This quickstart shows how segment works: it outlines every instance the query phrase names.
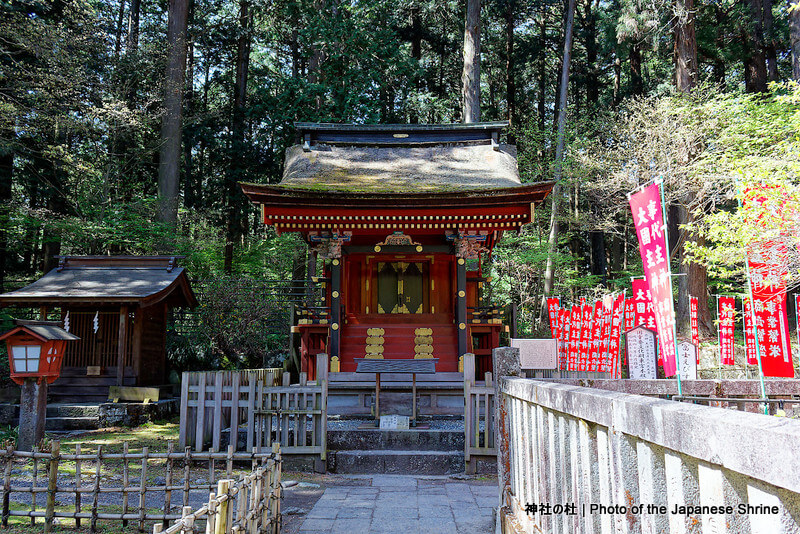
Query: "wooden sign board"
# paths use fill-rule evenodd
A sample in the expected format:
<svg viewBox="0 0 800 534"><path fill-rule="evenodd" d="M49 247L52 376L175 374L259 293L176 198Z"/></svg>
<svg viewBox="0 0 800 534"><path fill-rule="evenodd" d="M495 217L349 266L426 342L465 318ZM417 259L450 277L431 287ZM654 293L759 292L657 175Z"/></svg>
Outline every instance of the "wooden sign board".
<svg viewBox="0 0 800 534"><path fill-rule="evenodd" d="M657 379L657 360L656 343L657 333L654 331L643 326L638 326L625 333L628 376L629 379Z"/></svg>
<svg viewBox="0 0 800 534"><path fill-rule="evenodd" d="M557 345L557 341L553 339L511 339L511 347L519 348L520 354L520 365L522 369L558 369Z"/></svg>
<svg viewBox="0 0 800 534"><path fill-rule="evenodd" d="M380 418L380 430L408 430L410 420L409 416L393 415L382 415Z"/></svg>
<svg viewBox="0 0 800 534"><path fill-rule="evenodd" d="M100 376L101 372L101 367L99 366L87 366L87 376Z"/></svg>
<svg viewBox="0 0 800 534"><path fill-rule="evenodd" d="M687 341L685 341L678 344L678 349L679 367L681 379L688 380L697 380L697 346Z"/></svg>

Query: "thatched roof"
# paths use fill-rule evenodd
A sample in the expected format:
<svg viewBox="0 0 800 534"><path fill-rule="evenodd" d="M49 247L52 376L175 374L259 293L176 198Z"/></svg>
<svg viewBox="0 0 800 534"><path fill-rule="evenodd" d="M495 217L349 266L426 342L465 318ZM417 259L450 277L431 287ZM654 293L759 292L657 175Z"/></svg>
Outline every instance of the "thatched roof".
<svg viewBox="0 0 800 534"><path fill-rule="evenodd" d="M57 305L80 304L136 304L140 306L147 306L168 298L173 304L195 306L197 302L184 269L176 265L174 257L62 257L60 266L33 283L21 289L0 295L0 305L33 305L52 304Z"/></svg>
<svg viewBox="0 0 800 534"><path fill-rule="evenodd" d="M294 145L287 150L282 186L297 189L346 191L351 192L427 192L508 188L521 186L517 168L515 146L499 145L498 151L489 144L471 144L423 146L338 146L318 144L305 151L302 145Z"/></svg>

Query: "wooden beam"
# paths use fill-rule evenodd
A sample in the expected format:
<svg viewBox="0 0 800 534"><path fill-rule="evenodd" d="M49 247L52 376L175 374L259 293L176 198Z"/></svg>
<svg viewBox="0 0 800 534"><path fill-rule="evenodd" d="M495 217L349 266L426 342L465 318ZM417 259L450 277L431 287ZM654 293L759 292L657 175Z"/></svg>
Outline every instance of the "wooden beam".
<svg viewBox="0 0 800 534"><path fill-rule="evenodd" d="M468 352L467 333L467 322L466 318L467 314L466 305L466 259L458 257L456 261L456 323L457 333L458 357L462 356Z"/></svg>
<svg viewBox="0 0 800 534"><path fill-rule="evenodd" d="M341 279L341 258L334 258L331 263L331 317L329 351L329 357L340 357L341 321L341 292L342 288Z"/></svg>
<svg viewBox="0 0 800 534"><path fill-rule="evenodd" d="M135 385L140 384L141 376L142 363L141 359L142 339L144 320L144 313L142 308L136 308L134 318L132 348L133 364L135 379Z"/></svg>
<svg viewBox="0 0 800 534"><path fill-rule="evenodd" d="M119 320L119 332L118 347L117 370L117 385L122 387L124 380L125 354L127 350L127 326L128 306L124 305L120 307Z"/></svg>

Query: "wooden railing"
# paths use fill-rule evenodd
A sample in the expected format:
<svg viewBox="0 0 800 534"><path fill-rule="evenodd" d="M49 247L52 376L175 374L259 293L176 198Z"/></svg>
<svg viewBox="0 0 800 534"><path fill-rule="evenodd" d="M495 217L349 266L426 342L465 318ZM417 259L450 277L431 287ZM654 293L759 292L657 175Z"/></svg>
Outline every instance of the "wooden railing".
<svg viewBox="0 0 800 534"><path fill-rule="evenodd" d="M270 500L273 496L275 485L280 483L280 456L277 444L266 453L235 453L230 446L226 453L194 452L187 448L182 452L176 452L174 442L167 443L167 452L151 452L147 446L137 453L129 452L127 442L123 443L122 452L108 452L101 444L91 453L79 444L69 449L58 441L52 441L49 452L36 448L31 452L17 451L11 446L0 452L3 462L2 525L7 528L10 518L30 518L32 526L43 519L45 532L50 531L56 518L73 520L77 529L87 520L90 531L97 531L99 521L122 522L122 527L133 521L141 532L146 530L146 523L158 522L159 528L186 515L176 512L178 506L188 507L192 492L215 490L218 480L233 478L235 464L249 463L251 472L260 472L270 485Z"/></svg>
<svg viewBox="0 0 800 534"><path fill-rule="evenodd" d="M324 463L327 443L326 436L328 373L328 356L320 353L317 357L316 382L307 381L305 373L300 373L299 383L290 385L288 373L279 374L270 370L251 370L218 372L185 372L182 379L180 437L181 446L190 446L199 452L209 446L211 451L218 452L223 442L223 434L227 433L227 440L236 450L259 451L270 447L273 442L279 443L284 454L303 454L318 455ZM245 440L238 440L240 426L245 428Z"/></svg>
<svg viewBox="0 0 800 534"><path fill-rule="evenodd" d="M464 400L465 406L464 417L465 439L465 461L467 473L476 473L476 456L496 456L497 452L493 420L494 416L494 400L495 390L491 372L485 373L483 386L475 384L475 355L469 353L464 355Z"/></svg>
<svg viewBox="0 0 800 534"><path fill-rule="evenodd" d="M188 506L183 507L180 519L166 529L160 523L153 526L153 534L174 534L180 532L196 532L200 520L206 520L205 532L218 534L239 532L280 534L281 528L281 513L280 509L281 489L281 473L280 450L276 442L273 446L273 454L264 465L256 468L248 475L242 476L238 481L227 479L219 481L216 493L210 493L207 504L195 510Z"/></svg>

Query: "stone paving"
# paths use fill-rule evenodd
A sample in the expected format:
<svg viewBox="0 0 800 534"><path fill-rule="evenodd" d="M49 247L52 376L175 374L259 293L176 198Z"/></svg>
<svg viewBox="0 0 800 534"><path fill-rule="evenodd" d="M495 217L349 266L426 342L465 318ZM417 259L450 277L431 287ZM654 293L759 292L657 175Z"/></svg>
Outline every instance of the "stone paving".
<svg viewBox="0 0 800 534"><path fill-rule="evenodd" d="M415 533L444 534L482 534L494 532L494 511L498 503L497 484L483 484L467 481L453 480L446 477L419 477L399 475L363 475L372 481L370 486L328 486L297 531L302 534Z"/></svg>

